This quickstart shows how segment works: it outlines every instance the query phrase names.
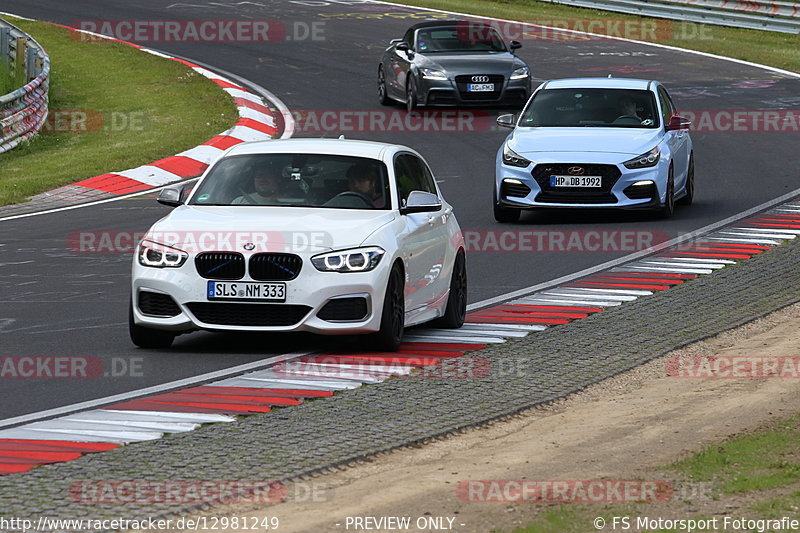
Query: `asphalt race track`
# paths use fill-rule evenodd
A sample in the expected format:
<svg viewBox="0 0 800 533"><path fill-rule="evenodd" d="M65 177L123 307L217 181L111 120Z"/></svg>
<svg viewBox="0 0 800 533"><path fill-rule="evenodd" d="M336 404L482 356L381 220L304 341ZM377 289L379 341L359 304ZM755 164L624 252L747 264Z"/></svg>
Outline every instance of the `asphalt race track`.
<svg viewBox="0 0 800 533"><path fill-rule="evenodd" d="M92 254L70 251L70 237L86 231L142 231L168 211L148 196L0 223L0 356L85 356L101 358L111 374L91 380L5 380L0 390L0 419L116 394L262 359L271 354L314 349L321 341L308 335L231 335L200 333L178 338L172 350L164 352L138 350L128 341L127 324L130 259L128 254ZM369 111L403 114L402 108L381 108L377 102L375 84L377 63L388 39L401 36L407 27L425 16L422 10L375 3L294 2L287 0L236 2L187 1L174 2L103 0L75 2L6 0L2 9L24 16L76 26L86 20L278 20L286 26L288 37L300 37L310 28L317 28L319 38L273 42L144 42L140 44L216 66L270 89L294 112ZM679 209L669 222L638 213L563 212L526 214L518 225L495 224L490 206L495 153L506 133L492 126L501 109L488 110L473 131L299 131L297 136L345 136L410 145L422 153L431 165L464 230L595 230L652 232L654 244L703 227L796 189L799 159L798 132L693 132L697 178L695 205ZM525 41L519 54L529 62L536 80L578 76L613 75L659 79L665 83L681 110L763 110L796 109L800 103L800 80L751 66L642 44L607 40ZM494 297L581 270L629 253L610 250L601 252L473 251L468 255L471 303ZM109 72L109 90L114 90L114 74Z"/></svg>

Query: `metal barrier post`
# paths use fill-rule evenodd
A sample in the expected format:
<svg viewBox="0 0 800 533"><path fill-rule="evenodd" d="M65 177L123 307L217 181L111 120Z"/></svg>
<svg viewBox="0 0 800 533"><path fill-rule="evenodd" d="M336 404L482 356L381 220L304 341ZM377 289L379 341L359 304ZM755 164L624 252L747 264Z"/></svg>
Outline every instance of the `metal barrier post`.
<svg viewBox="0 0 800 533"><path fill-rule="evenodd" d="M2 65L7 69L11 68L10 67L10 56L9 58L10 50L10 28L6 27L0 27L0 61L2 61Z"/></svg>

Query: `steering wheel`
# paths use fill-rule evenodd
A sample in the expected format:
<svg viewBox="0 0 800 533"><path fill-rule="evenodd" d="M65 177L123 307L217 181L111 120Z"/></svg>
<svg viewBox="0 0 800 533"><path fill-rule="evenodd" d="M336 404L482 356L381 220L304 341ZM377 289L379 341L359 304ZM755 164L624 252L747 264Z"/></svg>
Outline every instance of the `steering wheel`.
<svg viewBox="0 0 800 533"><path fill-rule="evenodd" d="M614 120L615 123L619 121L632 120L639 124L641 123L642 119L635 115L633 115L626 114L618 117Z"/></svg>
<svg viewBox="0 0 800 533"><path fill-rule="evenodd" d="M364 194L359 192L353 191L345 191L335 196L331 201L340 198L348 198L350 197L357 198L364 202L366 206L370 208L374 208L375 206L371 198Z"/></svg>

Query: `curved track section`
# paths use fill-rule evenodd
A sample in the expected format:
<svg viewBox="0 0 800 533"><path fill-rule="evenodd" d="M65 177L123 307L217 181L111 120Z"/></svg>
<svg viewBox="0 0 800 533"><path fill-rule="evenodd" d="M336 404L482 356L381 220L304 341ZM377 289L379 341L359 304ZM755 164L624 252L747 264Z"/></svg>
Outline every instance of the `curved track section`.
<svg viewBox="0 0 800 533"><path fill-rule="evenodd" d="M125 323L130 261L129 253L80 253L69 245L79 236L106 233L132 237L167 212L150 197L137 198L0 224L0 281L3 291L0 313L0 356L90 357L105 370L92 379L9 380L0 395L0 419L144 388L259 360L286 352L320 349L321 340L306 336L235 336L201 333L179 338L171 352L144 352L129 345ZM50 0L33 8L24 2L12 0L5 5L10 12L76 26L83 20L138 20L259 19L280 20L293 40L270 42L198 43L176 42L145 43L170 53L223 67L272 90L298 115L332 111L341 118L354 111L402 117L401 108L379 108L374 92L374 73L380 53L390 38L400 36L409 25L424 17L444 17L438 13L377 3L306 5L301 2L187 2L133 6L120 0L68 5ZM297 131L296 136L345 135L410 145L427 157L466 232L511 232L512 239L530 231L562 236L589 229L614 233L630 231L652 236L649 245L688 233L795 189L800 155L796 150L797 132L695 132L698 190L695 206L679 210L675 218L664 223L639 214L566 212L527 215L517 226L498 226L491 218L490 201L494 154L506 133L493 129L491 118L459 131L410 131L403 127L351 131L340 121L332 130ZM653 77L665 81L681 108L698 111L743 110L791 110L800 103L800 82L791 76L737 63L632 42L577 40L527 42L520 52L539 79L612 73L622 76ZM471 302L487 299L589 268L630 253L613 240L603 251L528 249L518 246L505 250L480 238L469 256ZM317 38L297 42L304 28L317 27ZM126 252L124 243L113 251ZM353 345L341 340L343 350Z"/></svg>

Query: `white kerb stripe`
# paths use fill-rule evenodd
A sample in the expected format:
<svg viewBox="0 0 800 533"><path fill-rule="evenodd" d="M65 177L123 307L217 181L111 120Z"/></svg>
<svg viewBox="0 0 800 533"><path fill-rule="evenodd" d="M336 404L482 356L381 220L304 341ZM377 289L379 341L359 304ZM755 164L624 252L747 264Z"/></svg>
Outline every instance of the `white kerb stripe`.
<svg viewBox="0 0 800 533"><path fill-rule="evenodd" d="M190 158L210 165L212 163L216 161L225 151L210 145L201 145L194 148L187 150L176 155Z"/></svg>
<svg viewBox="0 0 800 533"><path fill-rule="evenodd" d="M151 165L143 165L145 166L114 173L152 186L164 185L182 180L183 178L173 173Z"/></svg>

